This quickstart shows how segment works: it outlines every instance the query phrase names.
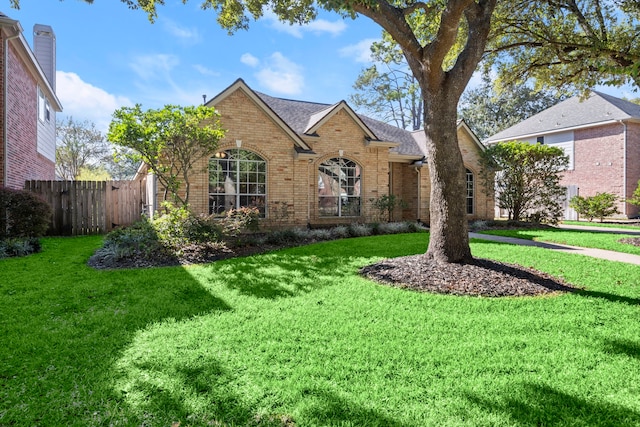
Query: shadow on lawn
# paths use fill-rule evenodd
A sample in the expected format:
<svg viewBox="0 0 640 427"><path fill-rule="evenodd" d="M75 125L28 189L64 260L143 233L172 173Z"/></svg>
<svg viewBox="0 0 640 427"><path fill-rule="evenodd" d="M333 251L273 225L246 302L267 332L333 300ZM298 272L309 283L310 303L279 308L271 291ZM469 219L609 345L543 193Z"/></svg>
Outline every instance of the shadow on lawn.
<svg viewBox="0 0 640 427"><path fill-rule="evenodd" d="M98 272L86 266L86 259L99 241L93 238L55 239L43 253L6 263L7 268L0 274L0 292L4 282L16 292L0 293L3 318L11 320L5 334L0 334L0 358L3 362L3 400L0 404L1 424L36 425L45 419L51 425L92 424L88 418L94 413L105 413L104 403L113 401L111 387L111 361L130 344L137 331L167 319L185 319L206 312L231 310L227 303L204 288L184 269L150 269Z"/></svg>
<svg viewBox="0 0 640 427"><path fill-rule="evenodd" d="M640 343L629 340L611 339L607 339L604 343L604 349L606 353L615 353L628 356L636 359L640 359Z"/></svg>
<svg viewBox="0 0 640 427"><path fill-rule="evenodd" d="M519 425L558 426L609 426L640 425L640 413L622 406L609 403L603 400L599 400L596 395L590 400L574 396L546 385L526 383L519 386L515 385L498 398L494 399L483 397L470 393L466 396L470 402L492 413L506 414Z"/></svg>
<svg viewBox="0 0 640 427"><path fill-rule="evenodd" d="M370 426L401 427L405 425L392 418L385 416L374 410L356 404L340 397L331 391L319 389L309 389L302 391L305 395L305 399L309 399L312 403L307 403L302 411L302 418L304 418L304 424L313 425L338 426L342 425L359 426Z"/></svg>
<svg viewBox="0 0 640 427"><path fill-rule="evenodd" d="M577 288L569 288L565 291L578 295L586 297L603 299L610 302L627 304L630 305L640 305L640 298L629 297L606 292ZM473 241L474 244L481 244L498 245L502 246L504 245L515 246L511 243L493 241L489 240L475 239Z"/></svg>

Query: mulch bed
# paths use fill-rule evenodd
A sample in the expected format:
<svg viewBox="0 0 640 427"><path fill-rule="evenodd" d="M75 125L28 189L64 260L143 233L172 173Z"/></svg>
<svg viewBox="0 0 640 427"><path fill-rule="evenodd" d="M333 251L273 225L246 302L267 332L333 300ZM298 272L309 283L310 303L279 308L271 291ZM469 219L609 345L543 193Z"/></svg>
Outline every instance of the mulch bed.
<svg viewBox="0 0 640 427"><path fill-rule="evenodd" d="M389 259L361 268L360 274L377 282L411 290L444 294L493 297L520 296L529 296L573 292L578 289L560 279L534 269L485 259L475 259L467 264L439 263L422 254ZM140 254L120 259L114 262L111 258L100 256L98 252L89 259L88 265L97 269L143 268L207 263L230 258L254 255L294 245L290 244L256 246L251 245L204 250L198 247L186 248L182 257L169 256L157 253L151 257ZM635 240L640 244L640 239L626 239Z"/></svg>
<svg viewBox="0 0 640 427"><path fill-rule="evenodd" d="M620 243L627 244L635 246L640 246L640 237L635 237L631 238L624 238L619 240Z"/></svg>
<svg viewBox="0 0 640 427"><path fill-rule="evenodd" d="M359 272L364 276L380 283L422 292L459 295L494 297L519 296L531 296L564 292L574 292L578 289L560 279L530 268L484 259L475 259L471 262L466 264L440 263L421 255L414 255L399 258L387 259L375 264L364 267Z"/></svg>

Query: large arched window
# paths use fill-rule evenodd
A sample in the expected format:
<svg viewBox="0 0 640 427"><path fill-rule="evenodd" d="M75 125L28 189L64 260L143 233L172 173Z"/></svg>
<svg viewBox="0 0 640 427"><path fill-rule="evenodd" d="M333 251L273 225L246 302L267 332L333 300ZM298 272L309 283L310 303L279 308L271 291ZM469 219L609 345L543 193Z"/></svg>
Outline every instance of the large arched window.
<svg viewBox="0 0 640 427"><path fill-rule="evenodd" d="M474 176L473 172L466 168L466 210L467 214L474 214Z"/></svg>
<svg viewBox="0 0 640 427"><path fill-rule="evenodd" d="M360 216L361 202L361 168L353 161L341 157L339 158L332 158L325 161L319 166L318 175L318 197L319 215L325 217L336 216L340 217L353 216Z"/></svg>
<svg viewBox="0 0 640 427"><path fill-rule="evenodd" d="M255 153L238 148L218 152L209 160L209 213L214 214L221 214L231 209L237 209L241 207L255 207L259 210L261 217L265 217L265 211L267 191L266 184L266 161Z"/></svg>

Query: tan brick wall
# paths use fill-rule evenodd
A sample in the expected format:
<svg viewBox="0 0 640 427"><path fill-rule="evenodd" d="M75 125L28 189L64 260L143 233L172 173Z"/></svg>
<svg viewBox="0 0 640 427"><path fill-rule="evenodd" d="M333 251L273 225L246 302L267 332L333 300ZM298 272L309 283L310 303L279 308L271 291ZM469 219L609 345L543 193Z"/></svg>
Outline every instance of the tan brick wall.
<svg viewBox="0 0 640 427"><path fill-rule="evenodd" d="M458 133L459 144L465 167L471 171L474 175L474 213L468 216L469 220L484 219L493 219L495 215L493 187L488 190L480 178L480 148L467 132L461 129Z"/></svg>
<svg viewBox="0 0 640 427"><path fill-rule="evenodd" d="M426 164L421 168L416 169L413 165L405 163L392 163L392 182L391 189L392 193L400 197L407 205L405 209L396 209L396 218L407 220L419 220L428 224L430 217L429 207L430 201L430 183L429 170ZM474 173L474 213L468 216L469 220L494 218L494 200L492 191L488 194L479 177L479 147L466 131L460 130L458 134L459 143L465 166ZM418 190L418 178L421 182Z"/></svg>
<svg viewBox="0 0 640 427"><path fill-rule="evenodd" d="M267 163L267 216L261 223L265 227L314 225L319 226L373 221L376 213L372 208L370 200L389 193L389 148L367 146L364 131L345 110L341 110L329 118L317 131L318 136L308 143L317 156L312 160L295 156L293 140L269 115L260 108L243 91L239 90L226 97L215 106L221 114L222 127L228 131L219 146L220 150L236 148L236 141L241 141L241 148L258 153ZM339 150L343 150L343 157L357 163L361 168L361 215L357 217L319 217L318 212L318 166L329 158L339 157ZM394 219L421 220L427 222L429 215L428 207L430 186L428 170L425 166L419 173L408 164L392 163L393 194L397 194L408 203L407 209L398 209L394 214ZM191 209L198 213L208 213L208 160L203 160L197 167L191 182ZM477 160L476 144L462 133L460 138L465 163ZM474 217L486 217L485 201L478 192L478 209ZM282 204L288 205L288 215L285 219L280 213ZM420 194L418 198L418 180L420 176ZM491 219L493 216L493 206L491 201ZM418 199L421 210L418 214ZM477 170L475 166L469 169Z"/></svg>

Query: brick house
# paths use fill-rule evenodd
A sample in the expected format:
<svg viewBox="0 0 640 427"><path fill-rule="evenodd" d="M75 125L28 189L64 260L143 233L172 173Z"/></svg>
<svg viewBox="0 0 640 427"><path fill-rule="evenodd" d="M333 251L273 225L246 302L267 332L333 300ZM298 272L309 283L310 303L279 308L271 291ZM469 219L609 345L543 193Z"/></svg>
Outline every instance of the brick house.
<svg viewBox="0 0 640 427"><path fill-rule="evenodd" d="M372 222L376 220L376 212L370 200L391 193L406 202L406 207L396 208L392 220L419 220L429 223L430 180L425 160L425 137L423 131L411 132L356 114L346 102L342 101L332 105L276 98L252 90L243 80L239 79L205 104L220 112L222 127L227 130L216 154L204 164L198 166L191 181L190 206L195 213L221 214L230 208L254 206L259 209L266 227L291 226L325 226L355 222ZM486 192L477 178L479 153L484 147L463 121L458 124L459 143L467 170L467 206L469 220L493 218L493 195ZM161 195L161 191L149 191Z"/></svg>
<svg viewBox="0 0 640 427"><path fill-rule="evenodd" d="M23 35L23 30L19 22L0 13L0 165L0 187L23 189L26 180L55 180L56 112L62 111L61 105L55 94L55 36L50 26L35 24L34 29L34 51L30 48Z"/></svg>
<svg viewBox="0 0 640 427"><path fill-rule="evenodd" d="M637 185L640 178L640 105L598 92L592 92L588 98L583 100L578 97L570 98L488 138L484 143L489 145L505 141L518 140L534 143L542 143L562 148L570 160L568 170L564 172L561 184L568 187L568 195L592 196L599 192L613 193L619 197L618 208L625 219L639 216L638 207L623 201L631 196ZM565 219L575 219L575 211L566 209Z"/></svg>

